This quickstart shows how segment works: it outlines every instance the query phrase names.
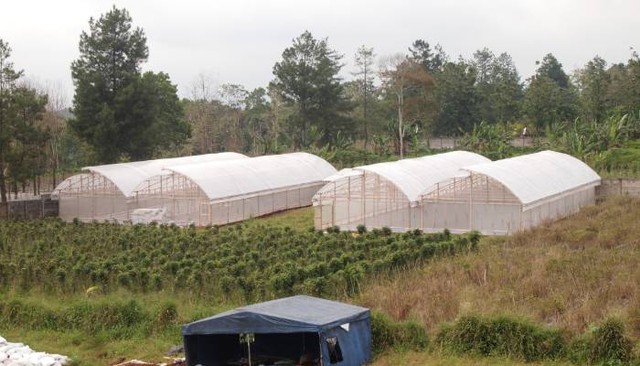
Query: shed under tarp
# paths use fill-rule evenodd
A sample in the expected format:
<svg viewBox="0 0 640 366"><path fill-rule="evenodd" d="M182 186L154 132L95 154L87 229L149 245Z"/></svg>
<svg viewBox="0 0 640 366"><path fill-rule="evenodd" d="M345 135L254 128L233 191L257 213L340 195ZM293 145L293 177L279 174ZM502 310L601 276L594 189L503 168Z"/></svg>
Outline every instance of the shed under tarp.
<svg viewBox="0 0 640 366"><path fill-rule="evenodd" d="M249 358L249 348L254 365L298 365L303 359L305 365L338 366L358 366L366 364L370 359L371 351L370 313L368 309L361 307L323 299L300 295L242 307L184 325L182 329L187 365L217 366L222 365L245 365ZM248 346L244 337L242 342L240 334L250 334L253 340Z"/></svg>

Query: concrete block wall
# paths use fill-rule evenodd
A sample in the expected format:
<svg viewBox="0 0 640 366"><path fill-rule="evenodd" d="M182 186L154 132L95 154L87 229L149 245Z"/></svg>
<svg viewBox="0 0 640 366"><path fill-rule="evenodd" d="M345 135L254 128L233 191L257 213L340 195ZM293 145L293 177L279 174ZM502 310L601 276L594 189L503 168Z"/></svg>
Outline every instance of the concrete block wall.
<svg viewBox="0 0 640 366"><path fill-rule="evenodd" d="M15 200L4 203L0 203L0 219L34 219L51 216L58 216L58 201L51 200L50 196L44 195L37 199L23 200Z"/></svg>
<svg viewBox="0 0 640 366"><path fill-rule="evenodd" d="M602 183L596 190L596 197L599 199L604 198L610 196L619 195L623 195L627 194L633 196L640 196L640 179L616 178L610 178L608 179L602 179Z"/></svg>

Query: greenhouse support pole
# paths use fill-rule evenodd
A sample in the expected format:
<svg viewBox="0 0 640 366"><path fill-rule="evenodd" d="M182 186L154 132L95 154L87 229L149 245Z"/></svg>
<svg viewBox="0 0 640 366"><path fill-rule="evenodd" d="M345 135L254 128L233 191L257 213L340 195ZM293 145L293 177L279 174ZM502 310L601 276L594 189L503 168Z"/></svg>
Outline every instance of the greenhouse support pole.
<svg viewBox="0 0 640 366"><path fill-rule="evenodd" d="M473 226L473 172L470 176L469 192L469 230L472 230Z"/></svg>

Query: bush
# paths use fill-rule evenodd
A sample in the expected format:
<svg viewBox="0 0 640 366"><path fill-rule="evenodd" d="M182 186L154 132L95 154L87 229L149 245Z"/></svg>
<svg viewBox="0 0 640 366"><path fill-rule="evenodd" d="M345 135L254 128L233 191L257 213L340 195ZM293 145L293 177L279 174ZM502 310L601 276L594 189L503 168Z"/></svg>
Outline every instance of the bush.
<svg viewBox="0 0 640 366"><path fill-rule="evenodd" d="M492 319L486 319L475 316L467 316L459 319L455 324L443 327L437 337L439 343L444 347L458 353L469 353L481 356L503 356L523 360L528 362L549 359L556 359L564 354L566 347L566 343L560 331L537 326L527 321L506 317L499 317Z"/></svg>
<svg viewBox="0 0 640 366"><path fill-rule="evenodd" d="M172 302L166 302L161 305L156 318L156 323L159 328L165 328L169 326L177 324L178 320L178 313L176 304Z"/></svg>
<svg viewBox="0 0 640 366"><path fill-rule="evenodd" d="M591 351L589 356L591 362L596 363L616 364L617 363L628 363L633 358L633 343L624 335L624 325L620 319L610 318L604 321L603 324L594 331L590 344Z"/></svg>
<svg viewBox="0 0 640 366"><path fill-rule="evenodd" d="M394 348L407 349L418 351L424 351L428 346L428 336L425 328L416 322L411 320L400 322L393 321L384 313L373 311L371 315L372 347L375 352L382 352L386 350Z"/></svg>

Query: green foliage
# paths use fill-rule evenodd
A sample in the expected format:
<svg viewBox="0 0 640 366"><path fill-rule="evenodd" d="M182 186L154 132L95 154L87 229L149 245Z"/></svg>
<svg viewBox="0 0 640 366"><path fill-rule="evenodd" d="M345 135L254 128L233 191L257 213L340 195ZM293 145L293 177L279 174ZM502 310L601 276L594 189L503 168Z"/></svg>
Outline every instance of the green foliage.
<svg viewBox="0 0 640 366"><path fill-rule="evenodd" d="M566 343L560 331L537 326L527 321L503 316L489 319L476 316L466 316L457 320L454 324L442 327L437 336L437 342L447 349L460 353L468 353L483 356L504 356L529 362L550 359L555 359L563 356L566 348Z"/></svg>
<svg viewBox="0 0 640 366"><path fill-rule="evenodd" d="M627 364L633 358L633 342L625 336L624 325L620 319L609 318L604 321L593 333L589 343L590 348L589 361L593 363L600 363L609 365L618 364Z"/></svg>
<svg viewBox="0 0 640 366"><path fill-rule="evenodd" d="M474 249L475 234L448 237L442 234L424 234L419 231L394 235L388 228L355 236L336 227L325 234L315 231L260 225L240 225L204 230L162 225L119 225L108 223L81 224L77 223L66 224L57 219L26 222L0 222L0 291L42 292L53 295L82 293L89 288L99 285L101 293L107 294L122 289L135 293L162 291L173 293L187 292L203 298L221 298L251 301L302 293L333 297L357 293L364 282L371 276L388 274L426 261L436 256L448 256ZM157 317L160 325L172 322L171 304L166 305L167 310Z"/></svg>
<svg viewBox="0 0 640 366"><path fill-rule="evenodd" d="M409 51L413 60L421 64L425 70L433 75L441 71L442 68L447 61L448 57L440 45L441 44L436 44L434 48L432 49L428 42L422 39L415 40L409 50Z"/></svg>
<svg viewBox="0 0 640 366"><path fill-rule="evenodd" d="M608 97L607 92L610 88L611 78L606 69L606 61L597 55L582 69L577 71L577 80L582 91L579 96L580 106L581 107L580 114L585 121L602 121L605 117L609 106L607 101Z"/></svg>
<svg viewBox="0 0 640 366"><path fill-rule="evenodd" d="M0 328L17 327L27 327L31 330L49 330L58 331L79 330L90 334L105 333L109 339L124 339L134 336L146 336L152 330L146 326L151 324L152 313L135 300L117 303L109 302L77 302L61 308L52 308L39 303L33 303L23 300L0 300Z"/></svg>
<svg viewBox="0 0 640 366"><path fill-rule="evenodd" d="M522 97L522 87L518 73L512 59L507 53L503 53L498 56L494 55L489 49L485 48L475 52L473 56L472 64L476 70L476 87L478 99L478 110L481 120L493 123L496 122L510 122L515 120L519 115L520 104Z"/></svg>
<svg viewBox="0 0 640 366"><path fill-rule="evenodd" d="M47 102L47 96L26 85L18 85L18 81L23 75L23 71L14 69L13 63L9 61L11 54L11 49L7 43L0 39L0 196L2 203L7 200L8 185L10 184L16 193L18 186L44 173L46 167L45 152L44 148L50 138L49 132L41 126L45 106Z"/></svg>
<svg viewBox="0 0 640 366"><path fill-rule="evenodd" d="M636 114L626 114L622 116L613 115L600 122L584 122L577 120L571 123L563 123L555 124L548 128L546 133L549 145L555 148L585 160L592 161L597 168L608 170L626 167L633 169L633 162L628 161L624 156L632 153L636 147L630 140L640 138L640 125Z"/></svg>
<svg viewBox="0 0 640 366"><path fill-rule="evenodd" d="M624 325L621 320L614 318L608 318L598 327L594 328L572 340L568 348L568 358L573 362L577 364L618 365L627 365L634 360L634 347L633 343L625 334Z"/></svg>
<svg viewBox="0 0 640 366"><path fill-rule="evenodd" d="M640 143L636 142L628 144L626 147L616 148L612 148L599 154L596 159L595 166L598 171L615 172L623 171L629 173L640 173Z"/></svg>
<svg viewBox="0 0 640 366"><path fill-rule="evenodd" d="M344 88L338 75L342 66L340 62L342 56L330 49L326 39L320 40L315 39L309 31L305 32L293 40L293 45L283 51L282 60L274 65L273 72L275 78L274 85L284 99L295 106L295 112L290 118L289 124L290 134L293 138L294 147L309 148L315 141L310 134L314 126L321 136L319 142L323 144L334 142L338 131L349 132L352 128L351 123L343 114L353 108L346 99L344 93Z"/></svg>
<svg viewBox="0 0 640 366"><path fill-rule="evenodd" d="M82 32L80 38L80 57L71 64L72 75L76 89L73 102L74 119L70 120L70 125L78 135L94 148L100 161L107 163L115 162L124 157L138 160L150 157L160 149L172 148L174 144L181 144L189 135L188 127L182 119L182 109L177 97L177 90L166 74L149 72L141 74L141 64L146 61L148 54L144 32L139 28L132 29L132 19L126 9L119 9L115 7L95 21L92 17L89 22L90 33Z"/></svg>
<svg viewBox="0 0 640 366"><path fill-rule="evenodd" d="M429 344L428 335L426 329L418 323L412 320L407 320L400 322L393 321L384 312L372 311L371 317L372 347L375 353L382 353L387 350L392 349L402 349L418 351L425 351Z"/></svg>
<svg viewBox="0 0 640 366"><path fill-rule="evenodd" d="M481 121L477 113L478 103L478 96L475 88L476 76L476 71L470 64L462 60L455 63L451 62L446 63L442 72L436 77L436 86L437 84L436 94L439 105L439 115L435 123L434 129L435 135L453 136L465 131L471 131L473 125Z"/></svg>
<svg viewBox="0 0 640 366"><path fill-rule="evenodd" d="M489 124L484 121L474 125L472 131L464 134L460 140L460 145L465 148L483 155L493 160L502 159L512 156L514 148L511 144L512 138L512 133L509 128L502 124Z"/></svg>

